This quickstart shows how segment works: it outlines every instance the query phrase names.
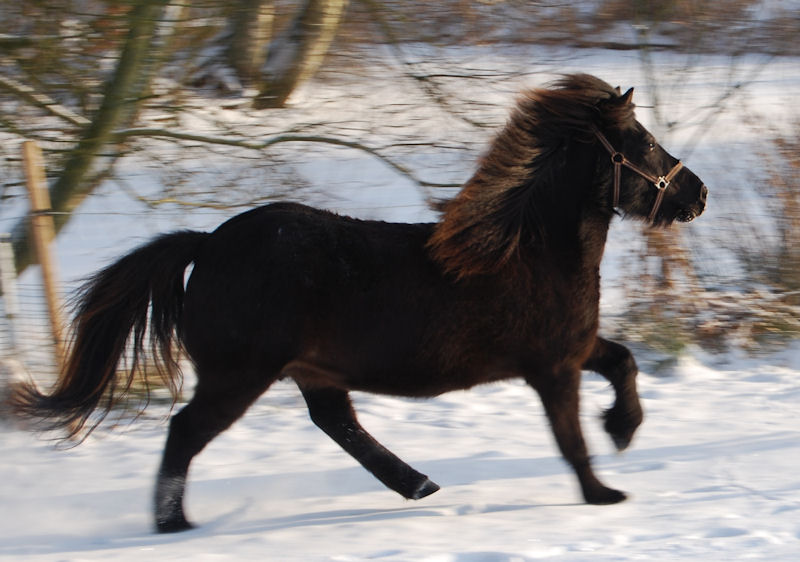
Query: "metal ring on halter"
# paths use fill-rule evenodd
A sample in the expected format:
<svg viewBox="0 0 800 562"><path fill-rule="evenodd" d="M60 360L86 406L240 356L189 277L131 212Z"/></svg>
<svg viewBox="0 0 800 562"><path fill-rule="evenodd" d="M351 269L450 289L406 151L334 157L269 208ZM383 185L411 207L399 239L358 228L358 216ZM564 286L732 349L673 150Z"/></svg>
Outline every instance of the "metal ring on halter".
<svg viewBox="0 0 800 562"><path fill-rule="evenodd" d="M655 202L648 219L652 224L663 199L664 194L672 179L678 172L684 166L679 160L666 176L660 176L654 184L658 192Z"/></svg>

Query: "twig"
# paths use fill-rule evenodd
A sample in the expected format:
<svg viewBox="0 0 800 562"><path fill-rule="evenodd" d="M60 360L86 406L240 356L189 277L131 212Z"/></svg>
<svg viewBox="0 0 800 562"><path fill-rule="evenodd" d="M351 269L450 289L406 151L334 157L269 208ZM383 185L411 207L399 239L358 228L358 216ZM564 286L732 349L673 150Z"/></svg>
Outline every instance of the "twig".
<svg viewBox="0 0 800 562"><path fill-rule="evenodd" d="M90 122L88 119L59 104L47 95L37 92L32 88L11 78L0 75L0 86L10 91L35 106L43 109L47 111L51 114L69 122L74 125L81 127L87 126Z"/></svg>
<svg viewBox="0 0 800 562"><path fill-rule="evenodd" d="M385 156L373 148L357 142L331 137L316 135L285 134L258 141L239 138L217 137L199 134L155 128L133 128L114 132L115 137L120 140L132 137L158 137L237 147L261 151L278 144L297 142L310 142L327 144L344 147L364 152L378 159L397 172L411 180L421 187L430 188L450 188L461 187L459 183L450 183L430 182L418 178L406 167Z"/></svg>

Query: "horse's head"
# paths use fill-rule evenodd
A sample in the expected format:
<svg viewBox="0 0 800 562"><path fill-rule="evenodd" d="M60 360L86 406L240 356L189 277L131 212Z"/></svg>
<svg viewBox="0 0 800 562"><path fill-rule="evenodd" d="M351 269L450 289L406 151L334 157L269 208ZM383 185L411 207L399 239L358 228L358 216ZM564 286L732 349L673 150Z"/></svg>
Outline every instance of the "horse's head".
<svg viewBox="0 0 800 562"><path fill-rule="evenodd" d="M569 233L578 231L579 222L590 214L610 219L615 211L648 220L652 224L667 225L676 220L686 222L703 213L708 190L695 175L659 146L653 137L635 118L631 89L624 94L598 78L587 74L572 74L555 82L552 88L528 90L522 93L505 127L498 133L476 171L457 195L442 207L443 216L428 244L433 256L450 272L460 277L497 271L520 256L522 249L539 249L569 239Z"/></svg>
<svg viewBox="0 0 800 562"><path fill-rule="evenodd" d="M689 222L702 213L706 205L707 189L701 180L678 160L661 147L650 132L633 117L632 88L626 93L601 102L598 106L604 118L603 124L595 128L594 134L600 153L600 170L609 171L608 194L609 205L629 216L645 218L653 225L668 225L675 221Z"/></svg>

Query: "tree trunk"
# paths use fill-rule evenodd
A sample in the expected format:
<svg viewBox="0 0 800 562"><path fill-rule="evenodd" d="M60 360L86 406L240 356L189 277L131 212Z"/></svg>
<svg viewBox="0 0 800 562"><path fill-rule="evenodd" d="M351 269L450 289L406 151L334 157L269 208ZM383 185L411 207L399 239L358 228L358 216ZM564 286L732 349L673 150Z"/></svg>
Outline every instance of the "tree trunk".
<svg viewBox="0 0 800 562"><path fill-rule="evenodd" d="M111 156L101 157L101 153L111 141L113 131L117 128L130 126L136 118L141 101L145 96L152 76L160 61L159 54L178 14L170 9L169 0L148 0L135 3L128 16L129 32L113 74L104 87L102 102L77 144L68 157L59 176L50 188L50 193L56 233L68 222L72 213L100 182L117 156L110 150ZM16 268L19 273L35 261L28 231L28 221L24 218L12 231Z"/></svg>
<svg viewBox="0 0 800 562"><path fill-rule="evenodd" d="M236 72L242 83L252 82L258 78L267 55L267 50L274 18L274 6L272 0L239 0L233 11L230 20L231 38L226 53L229 64Z"/></svg>
<svg viewBox="0 0 800 562"><path fill-rule="evenodd" d="M254 107L258 109L283 107L291 93L304 81L313 76L321 64L337 31L349 0L306 0L303 6L285 31L278 36L270 46L266 62L262 71L260 90L254 101Z"/></svg>

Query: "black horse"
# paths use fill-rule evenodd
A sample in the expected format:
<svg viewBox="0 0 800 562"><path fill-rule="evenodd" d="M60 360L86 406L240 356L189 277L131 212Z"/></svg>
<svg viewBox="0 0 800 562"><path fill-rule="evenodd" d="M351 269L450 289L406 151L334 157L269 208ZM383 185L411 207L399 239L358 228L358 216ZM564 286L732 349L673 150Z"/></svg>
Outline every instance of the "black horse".
<svg viewBox="0 0 800 562"><path fill-rule="evenodd" d="M609 504L625 500L624 493L605 486L594 475L579 424L579 385L582 368L598 372L610 381L617 395L613 407L605 413L605 427L619 450L627 447L643 418L635 383L637 367L626 347L598 337L599 269L610 221L618 213L660 225L691 220L704 210L707 191L702 181L659 146L635 117L631 89L624 94L591 75L570 75L548 88L526 91L475 172L456 197L441 205L442 219L436 224L397 224L353 219L292 203L273 204L239 214L211 233L184 231L164 235L130 253L94 276L79 295L71 353L55 388L47 395L30 385L19 388L13 401L20 411L76 436L100 422L91 412L107 413L129 390L148 349L163 379L174 390L179 384L175 350L183 350L193 362L198 380L192 400L172 418L155 491L156 528L164 533L190 528L181 504L190 460L239 417L274 381L290 376L303 393L312 421L388 487L407 498L420 499L439 487L375 441L358 423L348 395L350 390L425 398L487 382L522 377L539 393L561 453L576 472L586 503ZM184 289L184 272L190 264L195 265ZM117 371L124 356L131 369Z"/></svg>

